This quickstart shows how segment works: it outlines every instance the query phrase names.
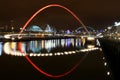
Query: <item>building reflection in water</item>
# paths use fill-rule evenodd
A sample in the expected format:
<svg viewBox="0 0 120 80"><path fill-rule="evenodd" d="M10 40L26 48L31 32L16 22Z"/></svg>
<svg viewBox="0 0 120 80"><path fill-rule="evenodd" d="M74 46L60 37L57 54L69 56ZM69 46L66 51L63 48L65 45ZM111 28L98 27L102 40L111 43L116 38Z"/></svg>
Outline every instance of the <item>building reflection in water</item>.
<svg viewBox="0 0 120 80"><path fill-rule="evenodd" d="M2 54L2 42L0 42L0 57Z"/></svg>
<svg viewBox="0 0 120 80"><path fill-rule="evenodd" d="M87 43L86 45L86 39L84 38L67 38L65 39L57 39L41 40L26 41L20 42L6 42L2 45L2 43L0 43L0 51L1 49L0 54L1 55L3 51L2 50L2 46L3 46L6 48L7 46L7 49L8 47L7 52L5 48L4 51L4 52L9 54L10 51L16 51L27 53L27 54L32 53L48 53L57 51L61 52L67 50L76 49L76 50L78 49L91 47L95 47L95 44L91 44L87 46L86 47Z"/></svg>

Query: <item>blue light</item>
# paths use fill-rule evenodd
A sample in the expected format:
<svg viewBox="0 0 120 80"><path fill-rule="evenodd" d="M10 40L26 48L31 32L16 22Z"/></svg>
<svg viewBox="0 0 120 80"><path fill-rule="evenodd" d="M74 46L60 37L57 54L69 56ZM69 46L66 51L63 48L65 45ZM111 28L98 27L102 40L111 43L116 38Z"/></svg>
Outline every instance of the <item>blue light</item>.
<svg viewBox="0 0 120 80"><path fill-rule="evenodd" d="M0 57L2 54L2 42L0 42Z"/></svg>

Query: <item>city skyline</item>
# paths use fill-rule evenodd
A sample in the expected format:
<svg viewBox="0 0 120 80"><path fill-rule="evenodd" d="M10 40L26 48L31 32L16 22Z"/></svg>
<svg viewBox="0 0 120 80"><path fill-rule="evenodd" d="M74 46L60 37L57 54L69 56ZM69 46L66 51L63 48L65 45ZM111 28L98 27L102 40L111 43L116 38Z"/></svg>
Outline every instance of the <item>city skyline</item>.
<svg viewBox="0 0 120 80"><path fill-rule="evenodd" d="M49 4L51 4L56 3L64 6L68 8L76 14L83 22L86 26L91 26L95 28L100 28L109 26L114 24L115 21L119 21L120 16L119 13L120 13L118 10L120 9L119 2L120 1L114 0L110 0L112 1L107 0L103 1L105 0L98 1L92 0L91 1L85 0L71 0L73 1L65 0L60 0L62 1L56 0L51 0L53 1L47 0L42 0L38 1L32 0L31 1L25 0L26 1L16 0L18 1L14 0L9 1L3 0L5 1L1 1L0 6L1 4L0 10L1 8L0 19L0 26L9 25L10 25L10 20L14 20L15 27L18 26L20 27L24 25L24 24L29 18L31 16L39 9ZM76 29L79 25L79 23L69 14L64 10L57 7L54 7L52 8L47 9L34 18L34 20L32 20L31 24L39 24L42 26L49 24L55 27L58 27L58 29L64 28L62 29L67 29L67 27L72 29Z"/></svg>

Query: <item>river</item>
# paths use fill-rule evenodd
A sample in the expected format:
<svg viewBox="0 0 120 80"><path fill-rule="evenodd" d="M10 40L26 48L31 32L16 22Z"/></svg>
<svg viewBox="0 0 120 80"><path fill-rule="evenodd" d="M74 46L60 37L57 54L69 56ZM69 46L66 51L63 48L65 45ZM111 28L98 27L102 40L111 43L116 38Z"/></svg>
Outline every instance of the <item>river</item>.
<svg viewBox="0 0 120 80"><path fill-rule="evenodd" d="M93 41L87 41L86 38L66 38L64 39L49 39L25 41L13 42L15 41L5 42L0 42L0 70L1 80L6 80L4 79L11 80L16 80L20 79L23 80L27 79L38 80L38 79L43 80L87 80L113 80L111 71L107 63L103 53L101 49L97 44L98 41L97 40ZM43 74L46 73L55 76L63 74L67 72L69 72L70 73L66 75L58 78L47 76L49 75ZM42 73L33 66L26 58L26 56L40 69L43 71L45 72L43 73ZM75 67L75 69L71 69Z"/></svg>

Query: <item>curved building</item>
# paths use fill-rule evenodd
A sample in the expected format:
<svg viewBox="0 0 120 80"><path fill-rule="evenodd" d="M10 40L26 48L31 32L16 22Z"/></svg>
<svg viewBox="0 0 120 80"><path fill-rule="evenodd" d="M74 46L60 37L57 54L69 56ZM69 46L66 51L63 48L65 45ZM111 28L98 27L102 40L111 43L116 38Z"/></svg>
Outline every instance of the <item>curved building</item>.
<svg viewBox="0 0 120 80"><path fill-rule="evenodd" d="M34 25L30 26L27 30L27 31L34 32L43 32L43 31L40 27L36 25Z"/></svg>
<svg viewBox="0 0 120 80"><path fill-rule="evenodd" d="M46 27L44 31L41 27L40 27L36 25L31 25L33 26L28 27L26 31L31 32L43 32L47 33L56 32L56 30L52 28L48 23Z"/></svg>

